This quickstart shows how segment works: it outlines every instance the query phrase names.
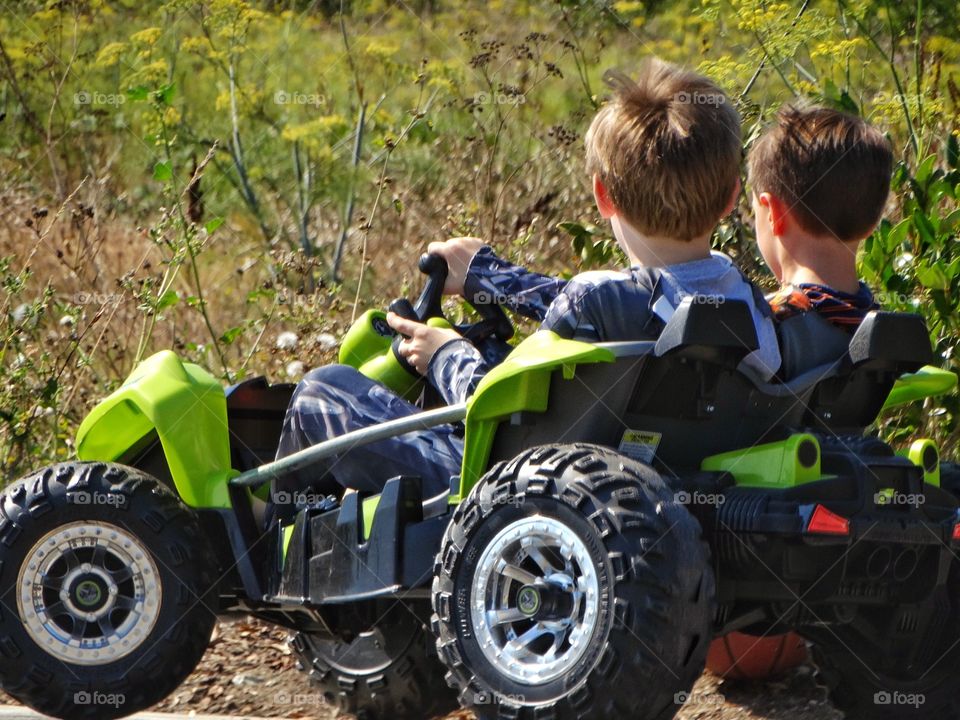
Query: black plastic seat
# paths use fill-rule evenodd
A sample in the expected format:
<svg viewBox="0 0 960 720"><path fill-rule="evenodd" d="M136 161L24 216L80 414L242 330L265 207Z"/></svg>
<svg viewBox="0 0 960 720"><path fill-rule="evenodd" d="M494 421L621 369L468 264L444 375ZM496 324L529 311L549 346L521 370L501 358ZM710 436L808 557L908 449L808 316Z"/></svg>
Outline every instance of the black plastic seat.
<svg viewBox="0 0 960 720"><path fill-rule="evenodd" d="M510 459L526 448L554 442L592 442L631 452L668 474L698 470L704 456L782 439L795 432L810 430L826 434L859 435L874 421L898 376L916 370L933 359L926 327L919 316L878 312L869 314L852 338L845 333L819 364L786 381L761 382L736 369L744 356L759 346L748 306L739 300L716 304L688 300L678 308L656 343L614 343L616 362L578 367L574 379L566 379L559 370L552 375L547 413L522 413L499 427L494 444L492 460Z"/></svg>
<svg viewBox="0 0 960 720"><path fill-rule="evenodd" d="M849 347L849 358L854 366L877 370L889 370L901 374L915 371L934 360L927 327L921 315L875 311L868 314L851 339Z"/></svg>
<svg viewBox="0 0 960 720"><path fill-rule="evenodd" d="M253 377L227 389L226 400L233 468L244 471L273 460L277 450L285 414L296 385L290 384L269 384L264 377Z"/></svg>
<svg viewBox="0 0 960 720"><path fill-rule="evenodd" d="M763 438L778 439L784 432L778 421L798 420L803 407L792 395L766 395L738 367L744 358L759 347L753 316L747 303L737 300L720 302L694 297L681 302L655 343L613 343L617 361L577 367L575 377L568 381L559 370L551 376L548 411L544 414L522 414L501 425L495 438L492 460L509 459L528 447L558 442L592 442L612 447L650 462L668 474L699 469L702 457L738 447L747 447Z"/></svg>
<svg viewBox="0 0 960 720"><path fill-rule="evenodd" d="M804 423L813 429L839 433L859 434L875 420L896 380L904 373L913 372L934 361L934 357L926 325L921 315L875 311L868 314L852 337L846 354L841 360L835 373L817 384L809 401Z"/></svg>
<svg viewBox="0 0 960 720"><path fill-rule="evenodd" d="M782 363L777 375L784 383L789 383L804 376L809 371L833 364L847 356L852 333L839 327L816 312L803 312L787 318L777 324L777 331Z"/></svg>
<svg viewBox="0 0 960 720"><path fill-rule="evenodd" d="M693 296L683 300L667 323L656 342L655 354L659 356L673 356L706 361L729 366L736 366L750 353L758 349L759 344L752 315L747 304L740 300L717 301L715 297Z"/></svg>

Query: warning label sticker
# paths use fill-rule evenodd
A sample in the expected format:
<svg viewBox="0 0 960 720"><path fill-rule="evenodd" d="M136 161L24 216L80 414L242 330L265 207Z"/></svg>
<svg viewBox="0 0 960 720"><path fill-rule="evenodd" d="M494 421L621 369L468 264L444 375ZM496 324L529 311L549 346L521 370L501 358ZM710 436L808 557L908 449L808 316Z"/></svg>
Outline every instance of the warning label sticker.
<svg viewBox="0 0 960 720"><path fill-rule="evenodd" d="M662 433L627 429L624 433L618 449L620 453L636 460L646 463L652 463L662 437Z"/></svg>

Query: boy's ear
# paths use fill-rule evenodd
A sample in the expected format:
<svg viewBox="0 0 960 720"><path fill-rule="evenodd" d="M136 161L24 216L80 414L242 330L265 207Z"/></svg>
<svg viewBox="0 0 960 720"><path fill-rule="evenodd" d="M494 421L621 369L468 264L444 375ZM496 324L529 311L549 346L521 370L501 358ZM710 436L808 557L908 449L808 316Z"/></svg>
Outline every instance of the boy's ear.
<svg viewBox="0 0 960 720"><path fill-rule="evenodd" d="M769 212L771 228L773 235L777 236L781 236L785 233L789 220L789 210L780 198L768 192L762 192L757 197L757 202Z"/></svg>
<svg viewBox="0 0 960 720"><path fill-rule="evenodd" d="M596 204L599 212L604 219L609 219L619 212L610 197L607 189L601 180L598 174L593 174L593 191Z"/></svg>

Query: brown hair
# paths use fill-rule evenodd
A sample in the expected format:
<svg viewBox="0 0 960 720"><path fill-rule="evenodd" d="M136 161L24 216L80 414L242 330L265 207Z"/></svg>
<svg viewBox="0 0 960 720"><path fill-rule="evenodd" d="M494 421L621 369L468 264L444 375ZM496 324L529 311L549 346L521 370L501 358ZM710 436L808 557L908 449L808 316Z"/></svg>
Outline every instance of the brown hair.
<svg viewBox="0 0 960 720"><path fill-rule="evenodd" d="M890 144L883 134L858 117L824 107L797 108L788 106L778 114L777 123L762 135L750 151L748 163L750 181L754 194L769 193L784 201L801 228L817 237L831 235L844 242L861 240L872 232L881 217L889 192L893 160Z"/></svg>
<svg viewBox="0 0 960 720"><path fill-rule="evenodd" d="M741 155L740 118L723 92L707 78L652 57L644 62L636 81L621 72L609 71L603 77L615 95L595 116L585 138L588 173L598 175L616 208L630 224L643 234L687 241L708 232L716 225L732 196L738 180Z"/></svg>

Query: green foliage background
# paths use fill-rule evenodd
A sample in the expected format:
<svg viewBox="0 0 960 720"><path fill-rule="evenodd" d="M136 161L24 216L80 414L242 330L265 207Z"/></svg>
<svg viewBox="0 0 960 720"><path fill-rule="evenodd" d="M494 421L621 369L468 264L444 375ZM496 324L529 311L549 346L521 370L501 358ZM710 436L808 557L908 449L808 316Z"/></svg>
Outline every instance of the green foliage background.
<svg viewBox="0 0 960 720"><path fill-rule="evenodd" d="M604 95L600 74L613 65L628 71L649 53L695 67L719 81L744 115L746 146L783 102L824 103L861 114L891 135L899 161L886 219L864 248L860 269L887 308L923 312L945 367L957 370L960 158L960 12L955 2L698 0L662 1L435 1L26 0L5 5L0 16L0 282L0 458L8 478L71 450L70 439L82 415L147 353L170 345L231 381L255 372L295 379L305 366L330 360L336 337L358 311L414 287L413 262L427 241L461 233L479 234L516 259L560 272L615 262L615 254L593 208L582 162L582 134ZM888 416L881 430L898 440L920 433L936 436L952 452L960 439L958 399L949 397ZM715 241L760 282L771 283L755 251L749 218L740 211L719 226Z"/></svg>

